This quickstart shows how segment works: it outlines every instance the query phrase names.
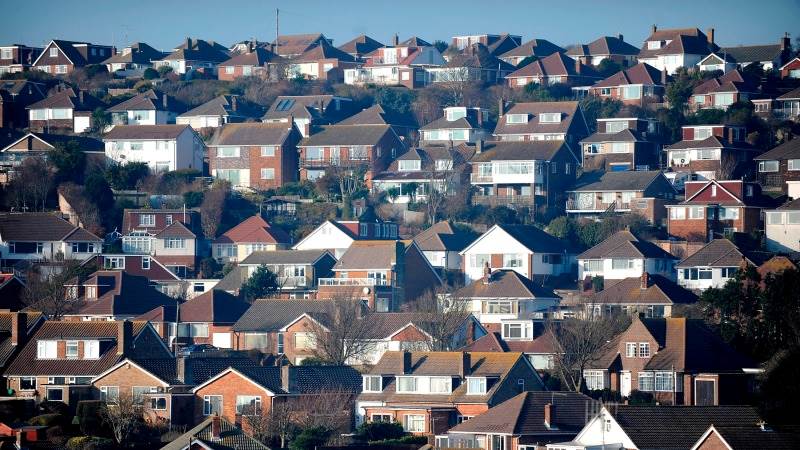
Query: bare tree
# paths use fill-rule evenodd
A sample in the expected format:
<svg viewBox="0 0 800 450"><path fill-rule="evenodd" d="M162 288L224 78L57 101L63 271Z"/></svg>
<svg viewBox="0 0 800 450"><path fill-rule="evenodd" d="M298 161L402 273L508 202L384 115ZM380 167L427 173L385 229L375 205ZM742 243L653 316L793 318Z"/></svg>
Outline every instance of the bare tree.
<svg viewBox="0 0 800 450"><path fill-rule="evenodd" d="M44 210L46 199L53 182L53 176L46 162L41 158L36 157L34 158L27 158L23 162L16 170L9 186L11 205L19 209L23 209Z"/></svg>
<svg viewBox="0 0 800 450"><path fill-rule="evenodd" d="M464 105L465 97L466 93L473 83L471 72L471 68L466 65L462 67L449 67L438 69L435 74L437 86L441 87L445 93L445 101L447 105L454 106Z"/></svg>
<svg viewBox="0 0 800 450"><path fill-rule="evenodd" d="M723 153L720 162L720 166L719 173L720 179L725 180L733 179L732 178L738 166L738 163L734 157Z"/></svg>
<svg viewBox="0 0 800 450"><path fill-rule="evenodd" d="M428 219L431 224L437 222L441 211L446 201L453 199L461 184L466 164L462 162L455 162L455 154L452 159L453 163L452 167L440 169L433 166L426 182L427 207Z"/></svg>
<svg viewBox="0 0 800 450"><path fill-rule="evenodd" d="M343 214L349 214L350 208L350 201L354 193L365 187L364 178L366 170L365 166L359 164L354 166L350 165L341 165L334 163L325 171L335 180L340 192L342 204L341 205Z"/></svg>
<svg viewBox="0 0 800 450"><path fill-rule="evenodd" d="M203 200L200 206L201 218L201 224L205 237L212 240L216 235L221 220L224 207L230 188L230 183L223 180L216 180L209 189L205 192Z"/></svg>
<svg viewBox="0 0 800 450"><path fill-rule="evenodd" d="M141 398L135 397L131 394L127 393L120 393L115 403L106 403L100 410L100 414L104 423L111 429L115 441L120 445L127 443L129 439L143 423L145 409Z"/></svg>
<svg viewBox="0 0 800 450"><path fill-rule="evenodd" d="M61 270L47 274L41 273L41 270L32 270L27 274L23 302L33 309L41 312L52 320L59 320L66 314L77 311L83 303L76 292L71 292L67 286L75 278L85 272L78 261L72 260L66 260L61 263Z"/></svg>
<svg viewBox="0 0 800 450"><path fill-rule="evenodd" d="M313 320L310 330L315 336L314 356L335 365L353 364L359 362L363 362L374 348L374 338L376 330L376 325L374 321L364 320L365 308L357 297L339 296L326 300L329 304L326 323Z"/></svg>
<svg viewBox="0 0 800 450"><path fill-rule="evenodd" d="M460 333L465 329L464 324L470 313L470 300L456 297L443 291L437 291L429 290L415 300L411 307L413 311L419 314L419 321L431 338L427 344L429 351L448 351L455 350Z"/></svg>

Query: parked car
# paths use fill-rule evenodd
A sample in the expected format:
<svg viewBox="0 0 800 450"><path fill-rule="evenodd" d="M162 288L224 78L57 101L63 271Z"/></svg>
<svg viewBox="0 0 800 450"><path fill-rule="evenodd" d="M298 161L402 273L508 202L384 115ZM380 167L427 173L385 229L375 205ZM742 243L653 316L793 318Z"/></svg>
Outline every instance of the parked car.
<svg viewBox="0 0 800 450"><path fill-rule="evenodd" d="M178 356L183 357L187 357L195 353L201 353L213 351L218 350L217 347L210 344L194 344L181 348L178 353Z"/></svg>

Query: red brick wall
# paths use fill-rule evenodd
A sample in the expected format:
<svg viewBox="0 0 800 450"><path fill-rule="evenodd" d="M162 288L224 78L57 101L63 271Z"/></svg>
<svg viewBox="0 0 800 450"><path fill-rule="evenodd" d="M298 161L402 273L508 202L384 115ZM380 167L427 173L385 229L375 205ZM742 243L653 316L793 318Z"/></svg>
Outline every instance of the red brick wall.
<svg viewBox="0 0 800 450"><path fill-rule="evenodd" d="M232 423L235 423L236 417L236 396L243 395L261 396L262 409L266 414L271 406L271 398L263 389L237 374L231 371L195 392L195 403L194 414L196 423L204 420L203 411L203 400L205 395L218 395L222 396L222 417Z"/></svg>
<svg viewBox="0 0 800 450"><path fill-rule="evenodd" d="M120 395L126 394L131 396L133 392L133 387L158 387L162 386L162 382L146 372L131 364L126 364L109 373L96 381L92 384L99 392L100 388L106 386L115 386L119 388ZM148 417L156 417L168 420L172 420L171 411L171 400L168 394L155 396L163 396L167 398L167 410L147 410Z"/></svg>
<svg viewBox="0 0 800 450"><path fill-rule="evenodd" d="M716 432L711 432L707 437L697 448L697 450L729 450L729 447L721 440Z"/></svg>
<svg viewBox="0 0 800 450"><path fill-rule="evenodd" d="M218 80L231 81L244 76L243 66L233 66L235 71L231 74L226 73L225 66L220 65L218 68ZM266 75L267 71L266 68L259 66L252 66L251 73L252 76L261 76Z"/></svg>
<svg viewBox="0 0 800 450"><path fill-rule="evenodd" d="M414 326L408 326L391 338L392 341L409 342L414 342L427 341L428 337L424 335L421 331ZM385 330L387 334L393 330Z"/></svg>

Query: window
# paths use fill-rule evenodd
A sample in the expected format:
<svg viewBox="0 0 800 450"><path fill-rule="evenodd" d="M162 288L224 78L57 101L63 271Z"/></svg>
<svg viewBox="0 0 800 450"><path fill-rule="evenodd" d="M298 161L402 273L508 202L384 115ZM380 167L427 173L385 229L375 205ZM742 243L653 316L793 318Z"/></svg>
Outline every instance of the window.
<svg viewBox="0 0 800 450"><path fill-rule="evenodd" d="M320 161L324 159L324 149L321 147L307 147L306 150L306 159L309 160Z"/></svg>
<svg viewBox="0 0 800 450"><path fill-rule="evenodd" d="M308 332L296 332L294 335L294 343L296 349L312 349L316 348L315 336L314 333Z"/></svg>
<svg viewBox="0 0 800 450"><path fill-rule="evenodd" d="M53 359L57 358L57 341L51 340L47 341L41 340L37 342L37 359Z"/></svg>
<svg viewBox="0 0 800 450"><path fill-rule="evenodd" d="M654 390L657 391L668 392L673 391L674 387L674 374L671 372L655 372L654 377Z"/></svg>
<svg viewBox="0 0 800 450"><path fill-rule="evenodd" d="M694 140L702 140L707 138L711 136L712 134L712 130L709 126L704 128L695 128L694 131Z"/></svg>
<svg viewBox="0 0 800 450"><path fill-rule="evenodd" d="M71 247L72 253L95 253L95 244L90 242L72 242Z"/></svg>
<svg viewBox="0 0 800 450"><path fill-rule="evenodd" d="M133 111L131 112L133 120L136 121L145 121L150 120L151 112L152 111L144 110L141 110L137 111Z"/></svg>
<svg viewBox="0 0 800 450"><path fill-rule="evenodd" d="M46 120L46 110L44 109L31 109L30 112L30 120Z"/></svg>
<svg viewBox="0 0 800 450"><path fill-rule="evenodd" d="M523 265L523 255L519 254L503 254L503 267L507 268L522 267Z"/></svg>
<svg viewBox="0 0 800 450"><path fill-rule="evenodd" d="M629 147L630 147L629 143L625 142L614 142L612 143L611 144L611 149L612 153L629 153Z"/></svg>
<svg viewBox="0 0 800 450"><path fill-rule="evenodd" d="M685 208L681 207L677 207L675 208L669 208L670 214L670 219L681 219L679 220L685 219Z"/></svg>
<svg viewBox="0 0 800 450"><path fill-rule="evenodd" d="M633 358L635 358L637 354L637 344L635 343L627 343L625 344L626 352L626 357Z"/></svg>
<svg viewBox="0 0 800 450"><path fill-rule="evenodd" d="M720 274L721 278L733 278L735 277L737 272L738 272L738 268L734 267L724 267L720 269Z"/></svg>
<svg viewBox="0 0 800 450"><path fill-rule="evenodd" d="M284 344L285 336L283 332L279 332L277 336L277 353L279 354L283 354L284 352Z"/></svg>
<svg viewBox="0 0 800 450"><path fill-rule="evenodd" d="M625 259L613 258L612 261L612 269L616 270L620 270L633 269L635 264L635 259Z"/></svg>
<svg viewBox="0 0 800 450"><path fill-rule="evenodd" d="M240 147L217 147L217 157L219 158L240 157Z"/></svg>
<svg viewBox="0 0 800 450"><path fill-rule="evenodd" d="M382 380L381 376L372 376L365 375L363 378L363 390L366 392L382 392Z"/></svg>
<svg viewBox="0 0 800 450"><path fill-rule="evenodd" d="M606 125L605 132L608 133L616 133L623 130L628 128L628 124L627 121L607 121L605 127Z"/></svg>
<svg viewBox="0 0 800 450"><path fill-rule="evenodd" d="M525 339L529 338L529 328L526 324L522 323L507 323L503 325L503 332L502 337L505 339Z"/></svg>
<svg viewBox="0 0 800 450"><path fill-rule="evenodd" d="M559 123L561 120L561 113L542 113L539 115L539 119L540 123Z"/></svg>
<svg viewBox="0 0 800 450"><path fill-rule="evenodd" d="M104 257L104 269L125 269L125 258L120 256L121 257Z"/></svg>
<svg viewBox="0 0 800 450"><path fill-rule="evenodd" d="M491 255L487 254L470 254L470 266L474 268L483 268L486 264L490 262Z"/></svg>
<svg viewBox="0 0 800 450"><path fill-rule="evenodd" d="M7 49L5 48L0 50L0 59L8 60L13 58L13 50L9 48Z"/></svg>
<svg viewBox="0 0 800 450"><path fill-rule="evenodd" d="M155 215L153 214L141 214L139 217L139 226L146 227L151 227L155 226L156 222Z"/></svg>
<svg viewBox="0 0 800 450"><path fill-rule="evenodd" d="M429 382L429 393L445 393L449 394L452 390L452 378L448 377L430 377Z"/></svg>
<svg viewBox="0 0 800 450"><path fill-rule="evenodd" d="M36 377L21 377L20 380L20 390L34 390L36 389L37 381Z"/></svg>
<svg viewBox="0 0 800 450"><path fill-rule="evenodd" d="M260 173L261 171L261 179L273 180L275 177L275 169L273 168L261 168Z"/></svg>
<svg viewBox="0 0 800 450"><path fill-rule="evenodd" d="M719 93L714 95L714 102L716 106L728 106L734 103L734 93Z"/></svg>
<svg viewBox="0 0 800 450"><path fill-rule="evenodd" d="M261 146L260 148L260 152L262 157L274 157L275 155L275 147L273 146Z"/></svg>
<svg viewBox="0 0 800 450"><path fill-rule="evenodd" d="M512 301L490 301L485 301L485 313L490 314L511 314L513 310L513 305Z"/></svg>
<svg viewBox="0 0 800 450"><path fill-rule="evenodd" d="M583 260L583 271L595 272L603 270L603 260Z"/></svg>
<svg viewBox="0 0 800 450"><path fill-rule="evenodd" d="M49 56L52 57L57 57L58 55L58 48L56 47L51 47L49 50Z"/></svg>
<svg viewBox="0 0 800 450"><path fill-rule="evenodd" d="M697 271L698 275L698 279L704 280L702 279L708 280L712 279L712 269L708 268L701 268L697 269Z"/></svg>
<svg viewBox="0 0 800 450"><path fill-rule="evenodd" d="M453 161L449 159L437 159L435 162L435 170L439 171L452 170L453 166ZM799 163L798 168L800 171L800 165ZM797 161L800 162L800 160Z"/></svg>
<svg viewBox="0 0 800 450"><path fill-rule="evenodd" d="M642 90L641 86L635 85L637 86L623 86L620 88L622 99L637 99L641 98Z"/></svg>
<svg viewBox="0 0 800 450"><path fill-rule="evenodd" d="M584 147L586 153L589 154L598 154L600 150L600 145L598 144L586 144Z"/></svg>
<svg viewBox="0 0 800 450"><path fill-rule="evenodd" d="M693 96L693 102L696 104L704 104L705 102L705 96L703 95L697 95Z"/></svg>
<svg viewBox="0 0 800 450"><path fill-rule="evenodd" d="M759 172L778 172L779 168L779 161L773 160L768 161L760 161L758 167Z"/></svg>
<svg viewBox="0 0 800 450"><path fill-rule="evenodd" d="M373 413L370 417L370 421L372 422L376 422L391 423L392 421L392 415L390 414L377 414Z"/></svg>
<svg viewBox="0 0 800 450"><path fill-rule="evenodd" d="M425 415L404 415L404 430L408 432L425 432Z"/></svg>
<svg viewBox="0 0 800 450"><path fill-rule="evenodd" d="M737 220L739 217L739 208L725 207L719 207L719 219L724 220Z"/></svg>
<svg viewBox="0 0 800 450"><path fill-rule="evenodd" d="M255 416L260 415L261 411L261 402L262 400L260 396L237 395L236 400L236 413L247 416Z"/></svg>
<svg viewBox="0 0 800 450"><path fill-rule="evenodd" d="M149 397L149 405L151 410L160 411L167 409L167 401L166 397L160 396Z"/></svg>
<svg viewBox="0 0 800 450"><path fill-rule="evenodd" d="M791 159L787 160L787 169L790 171L800 171L800 159Z"/></svg>
<svg viewBox="0 0 800 450"><path fill-rule="evenodd" d="M144 270L149 270L150 268L151 262L151 258L147 256L143 256L141 262L141 268Z"/></svg>
<svg viewBox="0 0 800 450"><path fill-rule="evenodd" d="M131 142L130 145L130 150L134 151L143 150L143 143L141 142Z"/></svg>
<svg viewBox="0 0 800 450"><path fill-rule="evenodd" d="M482 377L467 377L467 394L476 395L481 395L486 394L487 388L487 382L486 378Z"/></svg>
<svg viewBox="0 0 800 450"><path fill-rule="evenodd" d="M191 337L209 337L208 325L207 323L192 323L188 325Z"/></svg>
<svg viewBox="0 0 800 450"><path fill-rule="evenodd" d="M132 394L133 398L141 401L148 394L157 392L157 388L148 386L132 386Z"/></svg>
<svg viewBox="0 0 800 450"><path fill-rule="evenodd" d="M351 160L368 160L368 151L366 146L352 146L349 152L349 156Z"/></svg>
<svg viewBox="0 0 800 450"><path fill-rule="evenodd" d="M397 376L397 392L404 393L412 393L417 391L417 380L415 377L403 376Z"/></svg>
<svg viewBox="0 0 800 450"><path fill-rule="evenodd" d="M174 249L181 249L185 248L186 240L182 238L166 238L164 241L165 248Z"/></svg>
<svg viewBox="0 0 800 450"><path fill-rule="evenodd" d="M66 358L78 358L79 350L77 341L67 341L66 344L66 354L65 352Z"/></svg>
<svg viewBox="0 0 800 450"><path fill-rule="evenodd" d="M506 123L509 124L516 124L527 123L528 121L528 114L508 114L506 117Z"/></svg>
<svg viewBox="0 0 800 450"><path fill-rule="evenodd" d="M235 67L233 66L225 66L225 73L228 74L233 74L234 72Z"/></svg>
<svg viewBox="0 0 800 450"><path fill-rule="evenodd" d="M647 46L649 50L653 50L661 48L661 41L648 41L647 44Z"/></svg>
<svg viewBox="0 0 800 450"><path fill-rule="evenodd" d="M399 160L398 163L398 171L419 171L421 168L421 161L417 160Z"/></svg>
<svg viewBox="0 0 800 450"><path fill-rule="evenodd" d="M99 359L99 341L95 340L91 340L89 341L84 341L84 354L83 359Z"/></svg>
<svg viewBox="0 0 800 450"><path fill-rule="evenodd" d="M703 219L704 217L704 207L700 206L694 206L688 208L689 214L689 219Z"/></svg>
<svg viewBox="0 0 800 450"><path fill-rule="evenodd" d="M47 393L46 397L48 401L63 401L63 388L47 388Z"/></svg>
<svg viewBox="0 0 800 450"><path fill-rule="evenodd" d="M698 149L697 152L697 160L714 160L719 159L718 154L718 149Z"/></svg>
<svg viewBox="0 0 800 450"><path fill-rule="evenodd" d="M203 415L207 416L212 415L218 414L222 414L222 396L216 395L206 395L203 399Z"/></svg>
<svg viewBox="0 0 800 450"><path fill-rule="evenodd" d="M649 343L639 343L639 357L642 358L646 358L650 357L650 347Z"/></svg>
<svg viewBox="0 0 800 450"><path fill-rule="evenodd" d="M584 379L588 390L603 390L605 387L605 375L604 371L600 370L585 370L584 373Z"/></svg>
<svg viewBox="0 0 800 450"><path fill-rule="evenodd" d="M800 224L800 212L795 212L790 211L786 213L787 217L787 224L794 225Z"/></svg>
<svg viewBox="0 0 800 450"><path fill-rule="evenodd" d="M642 391L650 392L654 390L654 377L652 372L640 372L638 375L638 380L639 390Z"/></svg>

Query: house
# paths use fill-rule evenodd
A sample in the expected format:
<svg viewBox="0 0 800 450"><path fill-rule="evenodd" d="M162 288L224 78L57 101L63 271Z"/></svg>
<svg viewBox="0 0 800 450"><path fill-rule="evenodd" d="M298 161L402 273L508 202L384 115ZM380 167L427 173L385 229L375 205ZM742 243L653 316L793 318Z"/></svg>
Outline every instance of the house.
<svg viewBox="0 0 800 450"><path fill-rule="evenodd" d="M775 430L766 426L757 425L733 426L729 427L710 425L708 429L691 448L691 450L708 450L716 448L731 450L745 449L752 448L755 444L774 449L782 448L789 449L800 446L800 437L795 430Z"/></svg>
<svg viewBox="0 0 800 450"><path fill-rule="evenodd" d="M105 155L103 142L95 138L71 135L30 132L14 135L11 141L4 146L0 147L0 184L6 184L12 180L16 174L18 168L29 158L38 158L46 161L50 151L61 146L77 146L85 156L87 163L90 167L94 164L101 166L105 163Z"/></svg>
<svg viewBox="0 0 800 450"><path fill-rule="evenodd" d="M205 128L216 128L228 123L236 123L256 121L262 116L263 112L260 107L237 95L224 94L179 115L176 119L176 123L180 125L190 125L193 129L198 130Z"/></svg>
<svg viewBox="0 0 800 450"><path fill-rule="evenodd" d="M616 36L603 36L587 44L581 44L573 46L567 49L566 55L587 65L597 66L604 60L612 61L618 64L624 68L633 66L636 62L640 49L624 41L623 35L619 34Z"/></svg>
<svg viewBox="0 0 800 450"><path fill-rule="evenodd" d="M210 416L200 423L161 448L161 450L193 450L201 448L213 448L217 446L223 446L230 448L260 450L270 450L267 446L257 439L246 433L241 427L218 416Z"/></svg>
<svg viewBox="0 0 800 450"><path fill-rule="evenodd" d="M306 95L302 96L278 96L267 112L262 118L262 122L276 122L287 123L291 120L305 138L317 131L311 129L319 125L336 122L350 115L353 103L353 99L331 95Z"/></svg>
<svg viewBox="0 0 800 450"><path fill-rule="evenodd" d="M218 67L218 80L233 81L239 78L244 77L252 76L267 80L276 81L285 75L283 71L287 61L266 48L262 47L255 47L250 44L246 52L234 55L229 59L220 63Z"/></svg>
<svg viewBox="0 0 800 450"><path fill-rule="evenodd" d="M545 39L533 39L505 52L499 55L499 58L513 65L518 67L525 59L530 58L542 59L555 53L564 53L566 50Z"/></svg>
<svg viewBox="0 0 800 450"><path fill-rule="evenodd" d="M719 47L714 43L715 37L713 28L708 30L708 36L697 28L675 29L664 29L660 30L654 24L651 33L646 39L639 53L637 58L640 63L646 63L660 71L666 69L669 74L674 74L679 67L689 68L695 66L710 53L717 51Z"/></svg>
<svg viewBox="0 0 800 450"><path fill-rule="evenodd" d="M20 44L14 44L12 45L4 45L0 46L0 75L7 73L17 73L27 71L32 67L33 61L37 60L43 49Z"/></svg>
<svg viewBox="0 0 800 450"><path fill-rule="evenodd" d="M735 277L738 271L747 266L757 266L760 261L755 254L745 253L728 239L714 239L700 249L677 264L678 284L687 289L702 291L709 288L722 288L727 282Z"/></svg>
<svg viewBox="0 0 800 450"><path fill-rule="evenodd" d="M26 293L25 282L19 276L11 272L6 273L0 273L0 309L6 310L12 312L19 311L25 308L27 305L24 297Z"/></svg>
<svg viewBox="0 0 800 450"><path fill-rule="evenodd" d="M681 449L693 449L695 444L711 425L722 427L747 427L756 428L758 423L762 421L756 408L751 406L702 406L698 407L651 405L609 405L602 408L571 441L548 444L547 450L588 450L598 448L651 450L668 448ZM765 440L758 443L770 442Z"/></svg>
<svg viewBox="0 0 800 450"><path fill-rule="evenodd" d="M651 242L639 238L628 230L620 230L598 244L577 256L578 264L578 280L585 280L600 277L604 280L623 280L629 278L639 278L645 274L660 275L674 280L674 265L677 258ZM611 286L612 282L606 281Z"/></svg>
<svg viewBox="0 0 800 450"><path fill-rule="evenodd" d="M353 115L338 122L339 125L390 125L398 135L406 139L411 138L418 128L417 122L413 115L409 113L399 113L379 104L376 104L372 106L364 109L360 112Z"/></svg>
<svg viewBox="0 0 800 450"><path fill-rule="evenodd" d="M682 126L682 134L683 140L664 148L666 153L668 166L675 172L688 172L700 180L731 179L739 176L740 171L746 170L746 166L759 151L745 141L746 133L745 127L717 124L693 125Z"/></svg>
<svg viewBox="0 0 800 450"><path fill-rule="evenodd" d="M800 179L800 139L791 139L753 158L758 163L757 180L764 190L774 190L784 192L792 191L791 186L796 186ZM790 197L798 197L789 192Z"/></svg>
<svg viewBox="0 0 800 450"><path fill-rule="evenodd" d="M531 83L542 85L564 84L570 86L585 86L593 84L603 78L593 67L585 64L578 60L574 60L563 53L557 52L538 60L533 61L511 73L505 77L508 82L508 86L512 88L521 88Z"/></svg>
<svg viewBox="0 0 800 450"><path fill-rule="evenodd" d="M601 403L579 392L540 392L526 391L515 396L474 417L459 424L449 430L447 437L443 438L447 443L446 447L487 448L500 449L540 448L549 443L572 439L600 409Z"/></svg>
<svg viewBox="0 0 800 450"><path fill-rule="evenodd" d="M652 394L654 399L662 404L703 406L741 404L746 397L752 374L748 369L755 367L755 363L737 352L707 327L701 319L671 318L641 318L634 316L632 323L626 330L610 341L595 359L589 363L583 373L588 390L609 389L627 397L635 390Z"/></svg>
<svg viewBox="0 0 800 450"><path fill-rule="evenodd" d="M183 280L157 258L148 254L103 253L88 259L81 265L85 267L92 265L103 270L115 270L124 271L131 275L146 277L154 287L169 296L179 298L183 296L195 294L194 284L190 289L183 285Z"/></svg>
<svg viewBox="0 0 800 450"><path fill-rule="evenodd" d="M363 388L356 405L357 423L370 422L394 422L402 424L405 431L416 435L441 436L454 426L486 411L522 392L543 390L543 384L535 370L521 353L443 352L402 352L385 352L378 363L363 373Z"/></svg>
<svg viewBox="0 0 800 450"><path fill-rule="evenodd" d="M800 199L796 199L788 202L775 209L771 209L765 210L766 221L765 219L766 250L778 253L800 252Z"/></svg>
<svg viewBox="0 0 800 450"><path fill-rule="evenodd" d="M444 115L440 118L421 127L420 130L420 140L426 143L448 143L452 142L456 144L468 142L473 143L478 140L486 138L488 134L483 127L486 117L486 110L476 107L452 106L444 108Z"/></svg>
<svg viewBox="0 0 800 450"><path fill-rule="evenodd" d="M357 68L360 64L353 56L333 46L324 39L301 54L292 58L288 68L288 75L294 78L302 78L311 80L342 81L344 76L344 70Z"/></svg>
<svg viewBox="0 0 800 450"><path fill-rule="evenodd" d="M469 163L471 167L470 181L475 191L472 196L472 203L476 205L495 206L505 206L513 208L526 207L533 213L553 214L561 210L565 197L565 191L574 185L576 172L580 161L564 140L550 140L502 141L478 142L474 155Z"/></svg>
<svg viewBox="0 0 800 450"><path fill-rule="evenodd" d="M359 297L373 310L379 312L399 311L400 307L439 287L442 281L423 253L413 241L387 240L355 240L332 268L333 277L319 279L318 298Z"/></svg>
<svg viewBox="0 0 800 450"><path fill-rule="evenodd" d="M228 49L217 43L200 39L187 37L180 45L174 48L172 52L160 59L153 62L155 68L166 67L171 67L174 73L181 75L191 74L194 72L199 72L213 74L217 74L217 66L221 63L229 59Z"/></svg>
<svg viewBox="0 0 800 450"><path fill-rule="evenodd" d="M427 69L432 83L441 83L446 86L450 83L459 83L474 82L494 84L502 83L503 78L515 71L515 67L494 55L486 45L479 43L475 43L464 49L459 53L448 56L446 63L438 67L431 67Z"/></svg>
<svg viewBox="0 0 800 450"><path fill-rule="evenodd" d="M212 256L222 262L240 262L256 251L267 251L284 250L291 244L291 238L283 229L271 225L259 215L254 215L230 229L214 240L212 244Z"/></svg>
<svg viewBox="0 0 800 450"><path fill-rule="evenodd" d="M784 63L788 61L791 54L791 39L787 34L781 38L777 44L757 45L743 45L732 47L723 47L709 55L698 63L700 70L705 71L721 70L725 73L734 68L742 69L752 64L760 64L764 70L779 69Z"/></svg>
<svg viewBox="0 0 800 450"><path fill-rule="evenodd" d="M5 372L9 365L35 332L45 321L45 316L38 312L0 312L0 348L2 351L0 358L0 367ZM10 388L7 384L7 380L4 376L0 382L0 385L4 390ZM6 295L7 280L0 287L0 294ZM17 279L12 276L15 281Z"/></svg>
<svg viewBox="0 0 800 450"><path fill-rule="evenodd" d="M760 186L755 183L738 180L710 180L685 182L685 198L683 202L666 206L669 213L667 231L672 236L681 237L688 240L707 242L718 236L737 232L748 233L761 229L762 222L761 213L764 208L772 205L771 198L761 195Z"/></svg>
<svg viewBox="0 0 800 450"><path fill-rule="evenodd" d="M209 151L209 170L212 177L229 181L234 188L248 188L258 190L276 189L287 183L297 181L298 173L298 154L297 145L302 137L293 123L226 123L215 134L208 145Z"/></svg>
<svg viewBox="0 0 800 450"><path fill-rule="evenodd" d="M301 55L313 47L324 42L332 45L332 41L328 39L323 35L319 33L312 34L282 35L277 36L276 40L271 45L271 51L285 58L293 58Z"/></svg>
<svg viewBox="0 0 800 450"><path fill-rule="evenodd" d="M499 118L493 134L500 140L507 141L556 140L566 141L575 154L578 155L577 146L579 141L590 134L586 121L578 103L573 101L553 102L536 102L516 103L509 109L505 110L505 105L502 101L498 112Z"/></svg>
<svg viewBox="0 0 800 450"><path fill-rule="evenodd" d="M781 79L795 79L800 78L800 57L794 57L781 67L780 68Z"/></svg>
<svg viewBox="0 0 800 450"><path fill-rule="evenodd" d="M497 56L505 53L521 45L521 36L503 33L501 34L487 34L465 35L454 36L451 41L450 47L463 52L476 44L484 45L489 50L491 54Z"/></svg>
<svg viewBox="0 0 800 450"><path fill-rule="evenodd" d="M692 100L689 106L695 110L710 108L726 109L733 104L742 101L746 101L756 95L757 89L744 79L740 71L737 69L725 73L719 77L709 79L695 87L692 92Z"/></svg>
<svg viewBox="0 0 800 450"><path fill-rule="evenodd" d="M88 65L101 64L108 58L114 54L114 47L110 46L81 42L61 40L51 40L33 62L31 68L36 70L40 70L53 75L65 75L78 68L84 67Z"/></svg>
<svg viewBox="0 0 800 450"><path fill-rule="evenodd" d="M103 138L106 156L115 163L122 164L129 162L145 162L152 172L162 172L186 169L202 170L205 145L201 137L189 125L115 125Z"/></svg>
<svg viewBox="0 0 800 450"><path fill-rule="evenodd" d="M483 277L452 293L450 302L467 302L466 310L472 313L488 330L497 332L501 331L507 321L527 321L533 319L543 319L549 317L551 312L555 310L561 298L550 289L544 287L512 269L504 269L492 270L487 264Z"/></svg>
<svg viewBox="0 0 800 450"><path fill-rule="evenodd" d="M560 345L550 331L546 329L545 321L534 319L523 319L517 320L509 319L497 324L489 324L501 327L501 331L492 331L459 349L460 351L469 352L521 352L528 358L535 369L540 372L554 369L554 359L557 354L562 352Z"/></svg>
<svg viewBox="0 0 800 450"><path fill-rule="evenodd" d="M199 212L190 210L149 209L125 209L123 213L122 232L122 251L127 254L151 255L155 257L177 275L183 278L194 271L197 260L200 253L200 245L199 241L203 239ZM117 261L108 260L109 267L116 268Z"/></svg>
<svg viewBox="0 0 800 450"><path fill-rule="evenodd" d="M203 344L212 344L215 348L226 349L234 348L234 343L232 327L249 308L250 304L227 292L216 289L212 289L181 304L178 311L177 329L177 343L184 345ZM175 336L173 332L168 338L168 342L172 343Z"/></svg>
<svg viewBox="0 0 800 450"><path fill-rule="evenodd" d="M395 34L392 44L379 48L363 57L366 61L360 68L346 69L344 73L344 83L357 85L370 84L389 86L402 86L413 89L423 87L430 83L430 77L426 71L428 68L442 66L446 61L440 52L429 43L421 39L413 37L400 44Z"/></svg>
<svg viewBox="0 0 800 450"><path fill-rule="evenodd" d="M374 192L385 192L390 203L426 202L432 192L437 192L446 196L453 196L468 184L468 161L474 153L474 148L466 145L460 145L456 147L450 147L442 145L428 145L424 147L410 149L392 161L388 168L374 176L372 181Z"/></svg>
<svg viewBox="0 0 800 450"><path fill-rule="evenodd" d="M582 165L585 170L602 170L607 172L636 170L641 171L654 170L660 168L663 143L659 133L660 123L654 120L635 118L603 118L597 120L597 132L580 141L582 152Z"/></svg>
<svg viewBox="0 0 800 450"><path fill-rule="evenodd" d="M150 89L105 110L111 115L112 125L153 125L174 124L178 115L186 111L186 106L169 95Z"/></svg>
<svg viewBox="0 0 800 450"><path fill-rule="evenodd" d="M451 272L459 272L463 266L460 252L477 237L474 232L463 227L458 227L449 221L440 221L430 226L412 238L428 260L431 265L442 273Z"/></svg>
<svg viewBox="0 0 800 450"><path fill-rule="evenodd" d="M589 94L602 98L621 101L625 105L644 107L653 103L662 103L664 99L665 87L671 78L664 69L660 71L654 67L644 63L640 63L616 73L596 83L589 88Z"/></svg>
<svg viewBox="0 0 800 450"><path fill-rule="evenodd" d="M101 252L103 240L99 237L82 228L75 226L56 215L45 213L5 213L0 215L0 258L4 262L4 266L9 266L21 260L36 261L45 260L68 259L83 260Z"/></svg>
<svg viewBox="0 0 800 450"><path fill-rule="evenodd" d="M46 97L44 86L38 83L25 80L2 80L0 83L0 128L25 128L29 123L29 115L27 107L32 104L41 101Z"/></svg>
<svg viewBox="0 0 800 450"><path fill-rule="evenodd" d="M345 252L356 240L398 239L398 224L381 220L376 217L372 218L365 216L355 221L327 220L313 230L291 248L295 250L330 250L338 260Z"/></svg>
<svg viewBox="0 0 800 450"><path fill-rule="evenodd" d="M536 227L527 225L494 225L459 253L463 259L464 284L469 284L484 277L487 263L492 270L501 269L511 269L531 280L539 276L556 276L574 273L575 253L569 244Z"/></svg>
<svg viewBox="0 0 800 450"><path fill-rule="evenodd" d="M143 42L135 42L113 55L103 61L109 73L115 73L118 75L141 77L146 69L153 67L153 61L160 60L166 56L164 53Z"/></svg>
<svg viewBox="0 0 800 450"><path fill-rule="evenodd" d="M28 114L29 124L32 131L47 132L62 130L66 132L79 133L91 130L94 126L92 116L95 109L105 107L104 103L100 100L84 91L76 91L71 88L66 88L26 107Z"/></svg>
<svg viewBox="0 0 800 450"><path fill-rule="evenodd" d="M645 272L639 277L631 277L608 283L602 290L591 295L586 301L586 312L591 315L598 316L619 313L649 318L662 318L673 317L673 307L695 303L698 298L695 294L678 285L671 279L662 275L651 274Z"/></svg>
<svg viewBox="0 0 800 450"><path fill-rule="evenodd" d="M275 250L271 251L256 251L239 261L238 266L233 268L218 284L215 288L238 294L242 285L258 268L263 266L276 275L279 288L278 296L282 298L298 299L315 298L320 278L326 278L331 276L331 270L336 262L335 257L327 250Z"/></svg>
<svg viewBox="0 0 800 450"><path fill-rule="evenodd" d="M357 60L362 60L366 55L371 53L380 48L384 47L384 45L376 40L364 34L362 34L347 42L339 46L338 49L350 55Z"/></svg>
<svg viewBox="0 0 800 450"><path fill-rule="evenodd" d="M45 401L59 401L74 406L79 401L97 398L91 384L92 379L125 358L170 358L171 354L151 325L146 322L132 322L127 321L46 321L35 331L9 365L4 374L15 397L33 399L38 402Z"/></svg>
<svg viewBox="0 0 800 450"><path fill-rule="evenodd" d="M322 127L322 130L303 139L298 145L300 157L300 180L315 180L329 172L336 170L364 170L367 187L371 187L371 180L375 174L387 168L391 159L402 153L406 147L404 142L395 132L391 126L385 125L331 125Z"/></svg>

